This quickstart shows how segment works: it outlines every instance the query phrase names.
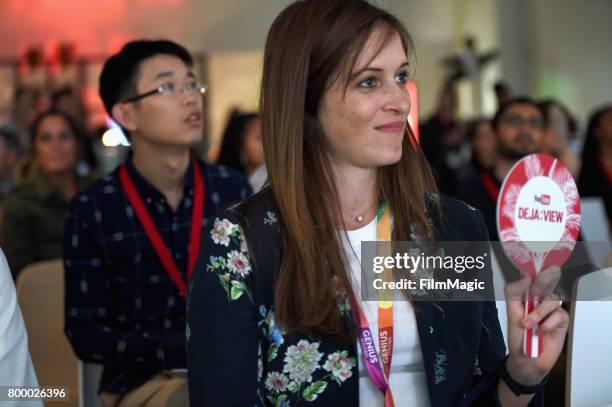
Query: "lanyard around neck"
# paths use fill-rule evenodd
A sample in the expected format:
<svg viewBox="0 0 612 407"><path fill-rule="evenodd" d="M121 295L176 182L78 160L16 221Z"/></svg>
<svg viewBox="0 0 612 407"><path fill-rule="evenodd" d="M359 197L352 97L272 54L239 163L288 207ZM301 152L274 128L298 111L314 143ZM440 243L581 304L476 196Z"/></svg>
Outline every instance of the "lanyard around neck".
<svg viewBox="0 0 612 407"><path fill-rule="evenodd" d="M380 357L375 347L373 336L366 317L361 306L357 306L359 326L359 341L364 362L369 375L374 384L385 395L385 407L394 407L394 402L389 383L393 348L393 301L387 291L379 291L378 308L378 316L379 328L378 333L379 339ZM377 241L388 242L385 246L386 250L390 251L391 233L391 218L388 205L382 204L379 208L377 215ZM390 279L391 270L384 270L383 277Z"/></svg>
<svg viewBox="0 0 612 407"><path fill-rule="evenodd" d="M186 283L181 276L175 262L172 258L170 252L164 243L148 211L129 176L126 166L122 165L119 171L119 176L120 182L136 214L142 225L149 240L153 246L164 268L171 279L177 287L182 297L186 299L187 293L187 288ZM191 227L189 245L189 250L187 280L191 278L198 254L201 237L201 221L204 208L204 199L205 185L197 162L193 158L192 163L194 170L194 199L191 220Z"/></svg>
<svg viewBox="0 0 612 407"><path fill-rule="evenodd" d="M492 201L496 203L498 199L499 193L499 188L495 181L494 181L492 176L488 173L483 172L481 175L481 179L486 190L490 197Z"/></svg>

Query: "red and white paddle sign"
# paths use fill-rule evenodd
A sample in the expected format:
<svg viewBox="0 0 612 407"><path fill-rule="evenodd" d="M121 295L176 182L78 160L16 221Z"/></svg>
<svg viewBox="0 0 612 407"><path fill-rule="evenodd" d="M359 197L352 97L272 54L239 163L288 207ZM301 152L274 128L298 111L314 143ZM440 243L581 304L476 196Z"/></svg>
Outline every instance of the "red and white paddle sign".
<svg viewBox="0 0 612 407"><path fill-rule="evenodd" d="M533 278L541 271L551 266L562 266L572 253L580 230L580 200L576 185L569 171L556 158L543 154L532 154L517 162L506 177L501 188L497 204L497 224L500 240L506 254L515 266ZM537 357L541 351L541 342L537 334L537 326L526 331L524 345L526 356ZM525 301L526 313L530 312L539 304L539 297L528 296Z"/></svg>

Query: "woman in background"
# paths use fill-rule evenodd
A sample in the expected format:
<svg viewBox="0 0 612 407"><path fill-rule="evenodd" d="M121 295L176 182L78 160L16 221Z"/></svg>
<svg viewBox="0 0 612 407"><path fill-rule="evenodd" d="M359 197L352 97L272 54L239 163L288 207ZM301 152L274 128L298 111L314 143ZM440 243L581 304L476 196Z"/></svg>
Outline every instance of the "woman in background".
<svg viewBox="0 0 612 407"><path fill-rule="evenodd" d="M544 300L536 311L525 318L520 298L530 287L529 277L508 286L509 354L507 358L494 302L468 302L394 301L392 308L377 309L377 303L361 297L360 242L377 240L412 241L486 241L488 235L480 214L461 202L438 196L431 172L407 122L411 102L406 87L412 43L402 24L390 14L362 0L303 0L291 4L274 20L266 44L261 95L263 138L270 186L245 202L210 219L192 281L187 314L187 357L191 406L371 406L513 405L541 404L544 380L563 347L568 318L558 301ZM544 350L537 359L526 358L522 351L523 329L538 323ZM380 364L378 335L387 337L393 357Z"/></svg>
<svg viewBox="0 0 612 407"><path fill-rule="evenodd" d="M77 129L70 117L60 111L50 110L39 115L33 123L30 134L31 138L28 154L29 174L6 198L4 205L3 221L0 230L0 236L3 248L14 276L26 266L34 262L62 257L63 232L64 220L70 198L88 183L89 179L78 174L77 169L81 153L81 140Z"/></svg>
<svg viewBox="0 0 612 407"><path fill-rule="evenodd" d="M601 197L605 206L610 231L612 232L612 113L612 105L607 105L599 109L592 114L587 128L587 132L582 152L582 166L578 180L578 187L580 196L585 197L593 196L596 197Z"/></svg>
<svg viewBox="0 0 612 407"><path fill-rule="evenodd" d="M236 169L245 175L248 179L254 191L259 192L267 179L267 174L265 170L263 147L262 143L261 124L258 113L242 113L235 109L231 114L223 135L223 139L220 154L216 164L227 166Z"/></svg>

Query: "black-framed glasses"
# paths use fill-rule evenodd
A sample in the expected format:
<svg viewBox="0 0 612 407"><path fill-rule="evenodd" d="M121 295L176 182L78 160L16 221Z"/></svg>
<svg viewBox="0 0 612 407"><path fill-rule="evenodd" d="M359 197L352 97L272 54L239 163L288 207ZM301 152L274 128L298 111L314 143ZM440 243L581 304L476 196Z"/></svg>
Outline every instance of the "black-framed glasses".
<svg viewBox="0 0 612 407"><path fill-rule="evenodd" d="M192 92L196 91L202 95L204 95L207 91L207 86L199 82L195 81L191 81L180 87L173 82L167 82L152 90L126 99L122 100L122 103L130 103L138 101L144 98L158 94L166 96L175 96L183 93L184 92Z"/></svg>
<svg viewBox="0 0 612 407"><path fill-rule="evenodd" d="M543 122L542 118L538 117L524 117L520 115L510 115L503 120L506 124L512 127L521 127L526 124L532 129L537 130L543 128Z"/></svg>

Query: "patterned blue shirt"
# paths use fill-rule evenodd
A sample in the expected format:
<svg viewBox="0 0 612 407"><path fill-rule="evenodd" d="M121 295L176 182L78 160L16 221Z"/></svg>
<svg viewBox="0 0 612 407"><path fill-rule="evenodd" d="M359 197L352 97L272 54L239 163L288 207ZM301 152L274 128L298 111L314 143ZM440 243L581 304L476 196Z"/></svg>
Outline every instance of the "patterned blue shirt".
<svg viewBox="0 0 612 407"><path fill-rule="evenodd" d="M163 370L185 368L185 301L163 267L120 183L118 169L96 182L72 199L66 221L64 233L65 298L65 332L78 357L85 361L104 364L100 390L122 394L139 386ZM176 212L168 205L163 194L142 177L128 157L126 164L129 175L184 279L187 273L188 250L194 189L193 163L188 168L183 195ZM252 191L245 178L235 171L222 167L208 165L198 161L205 184L205 202L202 225L218 211L248 196Z"/></svg>

